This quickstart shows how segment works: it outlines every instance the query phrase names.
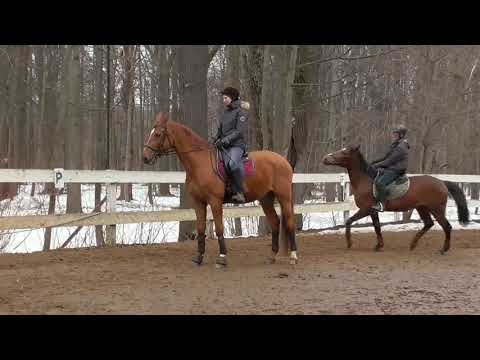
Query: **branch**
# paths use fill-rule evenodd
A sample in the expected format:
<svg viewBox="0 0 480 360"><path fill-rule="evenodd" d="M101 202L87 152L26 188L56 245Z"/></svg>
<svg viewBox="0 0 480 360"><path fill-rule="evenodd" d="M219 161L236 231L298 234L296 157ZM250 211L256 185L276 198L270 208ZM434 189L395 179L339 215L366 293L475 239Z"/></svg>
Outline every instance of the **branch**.
<svg viewBox="0 0 480 360"><path fill-rule="evenodd" d="M347 57L349 58L344 57L349 50L341 56L331 58L322 60L318 60L306 63L300 64L296 68L301 68L305 66L311 65L317 63L322 63L331 61L336 60L350 61L351 60L358 60L370 58L374 57L383 56L393 52L400 51L401 51L405 48L401 47L403 48L394 49L384 52L382 52L372 55L357 57Z"/></svg>
<svg viewBox="0 0 480 360"><path fill-rule="evenodd" d="M69 237L61 246L62 249L66 247L80 230L81 230L83 226L79 226ZM100 211L101 206L105 203L106 199L106 197L104 197L104 199L99 203L95 207L92 211L91 214L93 214Z"/></svg>
<svg viewBox="0 0 480 360"><path fill-rule="evenodd" d="M218 50L223 46L221 45L214 45L212 49L209 52L208 56L208 60L207 64L211 64L210 63L216 54Z"/></svg>
<svg viewBox="0 0 480 360"><path fill-rule="evenodd" d="M13 64L8 53L8 52L1 48L0 47L0 51L2 51L6 56L8 61L11 68L13 68Z"/></svg>
<svg viewBox="0 0 480 360"><path fill-rule="evenodd" d="M364 59L381 56L387 55L393 52L400 51L404 49L402 48L398 48L400 49L394 49L384 52L382 52L372 55L357 57L351 57L347 58L341 57L338 59L346 61L355 60L359 60Z"/></svg>
<svg viewBox="0 0 480 360"><path fill-rule="evenodd" d="M320 60L318 60L301 64L300 64L296 67L299 69L304 67L310 65L318 63L322 63L331 61L339 59L343 56L345 56L351 49L351 47L349 47L341 56Z"/></svg>

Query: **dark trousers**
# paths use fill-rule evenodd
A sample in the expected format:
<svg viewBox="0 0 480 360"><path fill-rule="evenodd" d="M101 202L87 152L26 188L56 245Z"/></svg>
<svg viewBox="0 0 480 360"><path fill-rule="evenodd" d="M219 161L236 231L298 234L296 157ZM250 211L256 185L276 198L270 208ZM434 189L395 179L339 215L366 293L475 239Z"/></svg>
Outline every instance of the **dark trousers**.
<svg viewBox="0 0 480 360"><path fill-rule="evenodd" d="M389 193L386 191L386 187L397 179L397 178L403 174L401 174L397 172L392 170L384 169L382 174L376 177L377 197L377 201L383 202Z"/></svg>
<svg viewBox="0 0 480 360"><path fill-rule="evenodd" d="M224 150L224 160L231 175L233 180L232 185L232 189L234 193L239 192L243 192L244 166L243 168L242 158L245 152L244 148L237 146L233 146Z"/></svg>

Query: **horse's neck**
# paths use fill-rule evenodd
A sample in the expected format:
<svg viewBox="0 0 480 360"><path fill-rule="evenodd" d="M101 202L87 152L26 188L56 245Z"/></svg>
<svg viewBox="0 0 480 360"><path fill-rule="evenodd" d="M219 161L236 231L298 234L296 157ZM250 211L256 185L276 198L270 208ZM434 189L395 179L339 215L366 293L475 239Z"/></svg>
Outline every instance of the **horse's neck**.
<svg viewBox="0 0 480 360"><path fill-rule="evenodd" d="M359 163L355 163L348 167L347 170L349 175L350 181L350 183L353 189L357 189L361 187L363 185L367 185L371 183L371 180L369 176L361 169L361 165Z"/></svg>
<svg viewBox="0 0 480 360"><path fill-rule="evenodd" d="M198 137L194 143L188 141L185 136L181 136L181 129L177 126L173 126L172 129L175 134L175 145L178 157L187 172L191 177L195 175L198 169L210 163L210 157L209 144L192 131L192 137Z"/></svg>

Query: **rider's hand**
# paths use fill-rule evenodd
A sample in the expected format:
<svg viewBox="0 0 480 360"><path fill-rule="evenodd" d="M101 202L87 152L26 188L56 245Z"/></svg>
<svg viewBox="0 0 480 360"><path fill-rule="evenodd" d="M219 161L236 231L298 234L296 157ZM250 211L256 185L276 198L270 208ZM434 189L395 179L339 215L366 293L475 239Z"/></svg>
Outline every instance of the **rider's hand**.
<svg viewBox="0 0 480 360"><path fill-rule="evenodd" d="M224 147L229 145L230 143L230 142L227 138L224 138L222 139L221 140L222 147L223 145Z"/></svg>

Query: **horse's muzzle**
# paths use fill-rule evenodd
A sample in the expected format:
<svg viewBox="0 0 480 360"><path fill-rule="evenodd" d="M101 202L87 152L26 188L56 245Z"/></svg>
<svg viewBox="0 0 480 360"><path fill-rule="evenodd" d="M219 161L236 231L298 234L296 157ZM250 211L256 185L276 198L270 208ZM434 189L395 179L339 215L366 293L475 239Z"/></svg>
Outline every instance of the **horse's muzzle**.
<svg viewBox="0 0 480 360"><path fill-rule="evenodd" d="M146 164L149 165L153 163L153 156L152 159L148 159L147 157L143 157L143 161L145 165Z"/></svg>
<svg viewBox="0 0 480 360"><path fill-rule="evenodd" d="M324 156L322 160L323 164L328 165L335 165L336 163L334 157L332 155L328 154L329 155Z"/></svg>

